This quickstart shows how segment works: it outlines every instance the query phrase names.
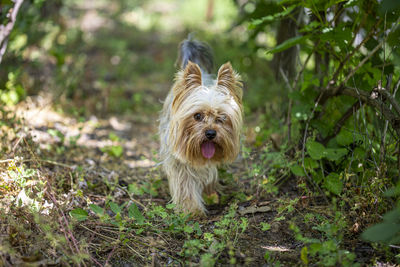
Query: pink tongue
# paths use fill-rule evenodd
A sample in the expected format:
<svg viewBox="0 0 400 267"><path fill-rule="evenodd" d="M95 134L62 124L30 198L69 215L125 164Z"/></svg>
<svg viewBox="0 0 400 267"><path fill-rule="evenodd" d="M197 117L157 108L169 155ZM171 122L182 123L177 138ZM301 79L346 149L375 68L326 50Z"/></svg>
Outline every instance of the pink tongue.
<svg viewBox="0 0 400 267"><path fill-rule="evenodd" d="M212 142L204 142L201 146L202 155L206 158L208 159L212 158L215 153L215 144Z"/></svg>

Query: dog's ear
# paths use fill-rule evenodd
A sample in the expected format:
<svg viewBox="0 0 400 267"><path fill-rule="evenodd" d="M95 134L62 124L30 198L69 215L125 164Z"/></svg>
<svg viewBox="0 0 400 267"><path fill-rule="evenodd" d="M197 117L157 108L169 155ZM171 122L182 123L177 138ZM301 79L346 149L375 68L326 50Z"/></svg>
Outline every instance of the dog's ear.
<svg viewBox="0 0 400 267"><path fill-rule="evenodd" d="M242 99L242 84L240 76L234 71L232 67L230 62L227 62L220 67L218 71L217 80L217 85L225 88L229 90L229 91L236 99L239 103L240 103Z"/></svg>
<svg viewBox="0 0 400 267"><path fill-rule="evenodd" d="M189 60L185 68L181 77L181 81L182 83L180 87L182 87L179 89L188 90L189 90L196 87L201 86L202 82L202 76L200 67L195 63Z"/></svg>
<svg viewBox="0 0 400 267"><path fill-rule="evenodd" d="M188 61L188 62L184 70L181 70L178 74L176 78L176 83L174 89L174 100L172 104L174 107L176 103L179 103L184 100L186 95L193 89L202 85L202 76L200 67L195 63Z"/></svg>

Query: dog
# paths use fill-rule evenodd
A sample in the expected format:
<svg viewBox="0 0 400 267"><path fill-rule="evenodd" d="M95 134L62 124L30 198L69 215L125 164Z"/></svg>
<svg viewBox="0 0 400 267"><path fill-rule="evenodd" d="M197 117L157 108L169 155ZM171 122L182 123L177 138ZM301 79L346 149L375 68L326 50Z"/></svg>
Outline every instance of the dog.
<svg viewBox="0 0 400 267"><path fill-rule="evenodd" d="M212 76L213 66L212 49L205 43L195 40L190 37L179 44L179 54L177 62L180 68L175 77L175 82L165 100L161 114L159 127L160 145L160 156L162 167L168 178L170 193L176 210L198 216L206 215L206 210L202 196L203 193L210 194L216 191L219 185L217 167L223 164L231 163L237 158L240 148L240 138L243 118L242 91L242 84L240 75L233 70L230 62L225 63L219 68L216 78Z"/></svg>

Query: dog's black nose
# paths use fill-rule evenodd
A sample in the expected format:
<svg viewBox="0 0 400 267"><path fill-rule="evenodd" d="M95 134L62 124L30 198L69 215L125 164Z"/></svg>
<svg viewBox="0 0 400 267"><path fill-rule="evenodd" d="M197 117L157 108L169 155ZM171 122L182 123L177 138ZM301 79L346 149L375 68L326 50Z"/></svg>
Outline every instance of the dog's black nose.
<svg viewBox="0 0 400 267"><path fill-rule="evenodd" d="M208 139L211 140L215 138L216 136L216 131L214 130L206 130L205 134Z"/></svg>

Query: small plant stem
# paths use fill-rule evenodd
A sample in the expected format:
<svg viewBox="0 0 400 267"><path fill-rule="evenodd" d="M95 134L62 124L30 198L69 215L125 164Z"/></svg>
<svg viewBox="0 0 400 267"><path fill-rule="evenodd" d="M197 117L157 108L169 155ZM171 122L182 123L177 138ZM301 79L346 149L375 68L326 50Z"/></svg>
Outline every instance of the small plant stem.
<svg viewBox="0 0 400 267"><path fill-rule="evenodd" d="M114 245L111 252L109 254L104 265L105 266L107 266L108 263L116 248L116 245Z"/></svg>
<svg viewBox="0 0 400 267"><path fill-rule="evenodd" d="M288 110L287 115L287 119L288 135L287 133L288 139L288 144L292 143L291 142L291 114L292 106L293 102L291 98L289 98ZM281 67L280 69L280 73L288 88L289 92L289 95L292 91L293 93L293 88L292 88L288 79L288 78Z"/></svg>
<svg viewBox="0 0 400 267"><path fill-rule="evenodd" d="M397 105L399 104L394 100L398 89L400 84L400 80L398 81L396 85L392 97L390 94L387 90L388 89L391 87L392 75L390 75L390 76L387 83L386 88L384 88L380 91L387 93L387 97L391 97L387 99L393 99L391 102L390 100L389 110L393 109L392 108L392 104L394 103ZM380 157L381 165L383 161L384 160L386 152L386 146L385 148L387 130L388 130L389 121L386 119L381 141L381 146ZM393 105L395 108L396 110L396 107L397 106ZM398 110L399 114L400 114L400 113Z"/></svg>
<svg viewBox="0 0 400 267"><path fill-rule="evenodd" d="M127 194L132 202L133 202L140 206L145 210L143 211L147 211L147 207L145 205L131 197L130 193L124 188L119 186L116 186L120 189L126 193L127 193Z"/></svg>
<svg viewBox="0 0 400 267"><path fill-rule="evenodd" d="M359 101L363 102L376 109L380 111L380 112L385 118L387 120L391 123L393 128L400 137L400 125L396 124L399 118L386 106L382 104L381 100L372 98L369 92L355 88L349 87L344 87L341 92L344 95L351 96L359 99Z"/></svg>
<svg viewBox="0 0 400 267"><path fill-rule="evenodd" d="M308 129L311 119L313 116L323 95L323 93L321 93L317 99L314 105L314 107L307 121L305 128L303 137L302 154L302 166L308 180L310 184L314 186L320 193L327 205L329 202L325 194L320 187L316 184L314 182L310 176L309 175L305 167L304 158L305 160L305 147L307 139L307 133Z"/></svg>
<svg viewBox="0 0 400 267"><path fill-rule="evenodd" d="M64 213L59 206L57 200L53 194L51 192L49 187L46 193L52 201L55 206L61 215L61 219L60 217L59 220L61 226L64 230L64 233L69 235L69 239L66 235L66 240L72 240L69 242L72 242L73 246L78 254L80 253L80 249L79 248L78 243L73 234L71 231L71 229L69 226L68 220L65 215ZM83 265L86 266L86 265L83 261ZM65 224L65 226L62 225ZM63 222L64 220L64 224Z"/></svg>

